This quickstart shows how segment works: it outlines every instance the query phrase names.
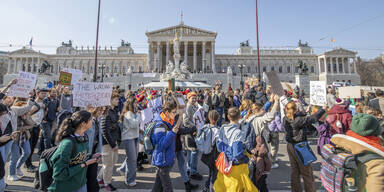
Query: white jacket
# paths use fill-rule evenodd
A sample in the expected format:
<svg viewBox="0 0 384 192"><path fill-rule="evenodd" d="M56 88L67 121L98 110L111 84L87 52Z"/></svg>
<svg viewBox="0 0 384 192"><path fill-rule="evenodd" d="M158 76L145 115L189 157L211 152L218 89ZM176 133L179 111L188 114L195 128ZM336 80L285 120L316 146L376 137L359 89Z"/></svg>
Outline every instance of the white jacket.
<svg viewBox="0 0 384 192"><path fill-rule="evenodd" d="M139 137L139 129L141 121L141 117L140 113L133 114L135 113L129 111L124 114L122 130L121 135L122 142L123 140L134 139L135 139Z"/></svg>

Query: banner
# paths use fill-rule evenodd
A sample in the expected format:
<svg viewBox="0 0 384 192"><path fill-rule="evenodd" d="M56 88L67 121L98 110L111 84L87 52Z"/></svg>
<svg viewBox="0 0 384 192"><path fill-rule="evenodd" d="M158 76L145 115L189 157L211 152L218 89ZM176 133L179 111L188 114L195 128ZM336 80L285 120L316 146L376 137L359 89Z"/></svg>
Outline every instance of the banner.
<svg viewBox="0 0 384 192"><path fill-rule="evenodd" d="M12 96L25 98L29 98L29 93L34 89L36 84L37 78L36 74L29 73L27 72L19 71L19 74L17 79L17 83L11 86L8 92L7 96Z"/></svg>
<svg viewBox="0 0 384 192"><path fill-rule="evenodd" d="M82 76L83 74L81 70L69 68L65 68L61 71L65 72L73 74L72 75L71 81L71 85L75 85L78 82L82 80Z"/></svg>
<svg viewBox="0 0 384 192"><path fill-rule="evenodd" d="M346 97L353 98L361 98L361 90L360 92L361 87L359 86L349 86L345 87L338 87L338 90L339 98L348 98Z"/></svg>
<svg viewBox="0 0 384 192"><path fill-rule="evenodd" d="M73 94L73 105L76 107L84 107L90 105L94 107L107 106L109 106L112 93L113 83L104 83L82 82L78 82L74 85Z"/></svg>
<svg viewBox="0 0 384 192"><path fill-rule="evenodd" d="M60 74L59 80L59 84L63 85L67 85L67 86L71 85L72 74L70 73L65 72L61 71Z"/></svg>
<svg viewBox="0 0 384 192"><path fill-rule="evenodd" d="M326 102L326 85L325 81L310 81L310 104L314 105L323 106Z"/></svg>
<svg viewBox="0 0 384 192"><path fill-rule="evenodd" d="M271 92L280 96L284 95L284 90L282 86L278 76L276 72L274 71L270 71L272 72L267 72L266 75L271 86Z"/></svg>

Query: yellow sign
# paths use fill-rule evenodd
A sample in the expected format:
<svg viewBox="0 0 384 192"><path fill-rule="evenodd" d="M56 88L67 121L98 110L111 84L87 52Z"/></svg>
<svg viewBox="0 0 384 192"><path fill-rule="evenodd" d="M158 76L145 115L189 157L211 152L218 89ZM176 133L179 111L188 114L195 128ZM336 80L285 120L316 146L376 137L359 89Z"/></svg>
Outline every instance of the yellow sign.
<svg viewBox="0 0 384 192"><path fill-rule="evenodd" d="M71 85L72 74L70 73L65 72L61 71L60 74L59 80L59 84L64 85Z"/></svg>

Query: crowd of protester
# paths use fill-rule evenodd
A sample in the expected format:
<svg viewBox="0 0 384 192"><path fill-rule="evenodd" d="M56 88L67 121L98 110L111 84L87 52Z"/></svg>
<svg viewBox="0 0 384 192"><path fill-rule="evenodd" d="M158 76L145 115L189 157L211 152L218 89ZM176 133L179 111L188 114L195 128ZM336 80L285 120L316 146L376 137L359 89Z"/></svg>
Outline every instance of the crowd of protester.
<svg viewBox="0 0 384 192"><path fill-rule="evenodd" d="M381 156L364 163L365 167L360 169L358 179L354 181L358 191L384 191L384 167L383 128L384 92L377 89L375 93L363 94L360 99L346 98L338 98L335 88L329 87L327 101L323 106L308 105L300 89L284 90L284 95L279 96L273 93L270 86L257 86L244 90L228 88L226 91L220 84L211 89L179 89L174 91L165 89L140 89L133 92L114 87L109 106L97 107L89 106L81 108L73 106L73 97L69 87L63 86L48 89L39 88L30 93L30 99L7 96L7 91L17 81L14 80L0 92L0 154L0 191L4 191L8 182L17 181L23 177L22 166L29 172L36 173L35 187L49 191L99 191L102 187L107 191L117 191L112 178L115 168L125 179L125 185L129 188L137 185L136 178L137 171L143 171L143 164L151 164L157 169L152 191L174 191L170 173L176 161L186 191L201 189L205 192L212 191L268 191L267 177L272 169L278 169L280 165L278 156L280 141L285 137L290 169L290 183L292 192L301 192L303 187L306 192L316 192L314 176L311 163L304 163L297 152L296 146L311 139L317 140L317 154L322 155L323 146L331 144L352 154L360 154L364 152L375 153ZM149 137L154 148L150 153L146 153L143 140L148 124L143 126L142 118L144 110L151 108L150 101L158 97L162 98L161 111L154 112ZM198 163L203 163L210 172L202 188L191 180L204 180L198 169ZM51 180L47 186L42 186L41 180L46 178L42 173L44 168L51 169ZM116 167L119 147L125 151L125 158L121 167ZM201 119L195 116L199 110L205 112ZM5 177L5 164L9 160L7 179ZM41 159L39 164L32 163L32 157ZM181 97L185 104L177 100ZM37 146L37 153L33 153ZM304 182L302 186L301 176Z"/></svg>

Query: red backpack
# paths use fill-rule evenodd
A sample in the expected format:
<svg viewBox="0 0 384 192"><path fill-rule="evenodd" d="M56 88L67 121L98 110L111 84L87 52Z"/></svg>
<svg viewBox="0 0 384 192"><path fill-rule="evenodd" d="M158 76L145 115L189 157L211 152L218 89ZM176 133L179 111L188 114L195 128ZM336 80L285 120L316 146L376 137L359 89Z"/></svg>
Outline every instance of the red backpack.
<svg viewBox="0 0 384 192"><path fill-rule="evenodd" d="M337 113L335 114L328 114L325 120L330 126L330 134L331 136L335 134L345 134L349 129L348 125L350 122L348 124L348 115L352 115L348 113ZM346 122L347 124L344 123ZM350 119L352 119L351 117Z"/></svg>

